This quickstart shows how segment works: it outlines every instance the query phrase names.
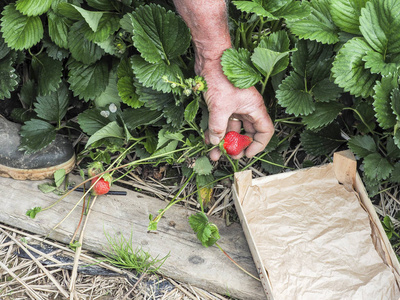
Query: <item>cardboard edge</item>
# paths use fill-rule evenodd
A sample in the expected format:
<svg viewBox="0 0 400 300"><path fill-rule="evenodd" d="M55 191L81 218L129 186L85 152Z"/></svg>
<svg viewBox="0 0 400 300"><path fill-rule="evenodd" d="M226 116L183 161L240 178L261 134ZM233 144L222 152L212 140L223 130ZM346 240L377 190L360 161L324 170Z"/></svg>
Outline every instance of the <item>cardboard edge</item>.
<svg viewBox="0 0 400 300"><path fill-rule="evenodd" d="M246 238L251 253L255 264L257 269L258 274L264 290L267 300L274 300L271 288L271 283L268 276L266 269L262 262L261 255L260 255L254 242L254 239L248 226L248 222L242 209L242 205L241 200L243 200L248 192L249 188L252 184L247 185L246 190L241 190L241 195L237 190L237 186L246 187L240 184L240 179L236 181L237 178L235 173L235 183L233 186L233 197L236 210L239 216L240 222L242 226L244 234ZM251 170L250 172L250 180L251 178Z"/></svg>

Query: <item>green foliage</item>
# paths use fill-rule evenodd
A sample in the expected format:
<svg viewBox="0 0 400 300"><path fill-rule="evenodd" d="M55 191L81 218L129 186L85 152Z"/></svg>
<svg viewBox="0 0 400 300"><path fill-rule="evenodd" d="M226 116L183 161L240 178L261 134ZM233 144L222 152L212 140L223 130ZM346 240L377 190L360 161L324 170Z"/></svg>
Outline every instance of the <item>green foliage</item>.
<svg viewBox="0 0 400 300"><path fill-rule="evenodd" d="M208 247L212 246L217 242L220 237L218 229L216 225L212 223L210 223L206 214L202 212L189 216L189 223L191 227L196 234L203 246Z"/></svg>

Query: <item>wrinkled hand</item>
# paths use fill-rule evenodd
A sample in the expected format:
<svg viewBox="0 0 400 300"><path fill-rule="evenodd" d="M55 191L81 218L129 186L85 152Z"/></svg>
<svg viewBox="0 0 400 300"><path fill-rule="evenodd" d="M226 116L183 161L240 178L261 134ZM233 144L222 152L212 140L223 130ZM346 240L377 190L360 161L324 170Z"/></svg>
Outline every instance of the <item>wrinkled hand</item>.
<svg viewBox="0 0 400 300"><path fill-rule="evenodd" d="M253 141L247 149L239 155L232 158L237 159L245 155L250 158L263 150L270 140L274 132L273 124L268 114L261 94L253 87L246 89L240 89L233 86L223 73L219 60L205 66L200 73L206 80L208 88L204 95L209 111L209 127L205 134L206 138L206 143L210 143L216 145L220 142L228 131L233 131L240 132L242 125L247 135L253 138ZM221 154L219 148L214 148L210 153L210 158L215 161L218 160ZM231 120L230 117L241 120Z"/></svg>

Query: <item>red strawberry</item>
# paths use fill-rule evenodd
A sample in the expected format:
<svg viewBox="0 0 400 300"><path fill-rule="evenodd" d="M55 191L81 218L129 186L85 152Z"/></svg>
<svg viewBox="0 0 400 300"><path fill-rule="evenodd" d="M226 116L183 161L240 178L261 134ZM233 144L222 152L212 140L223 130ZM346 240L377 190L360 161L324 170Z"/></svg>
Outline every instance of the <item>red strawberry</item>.
<svg viewBox="0 0 400 300"><path fill-rule="evenodd" d="M102 178L99 179L99 177L94 177L91 182L91 186L93 186L92 191L93 194L96 195L102 195L108 193L108 192L110 189L110 184L111 180L112 180L110 175L105 174Z"/></svg>
<svg viewBox="0 0 400 300"><path fill-rule="evenodd" d="M223 146L226 151L228 155L234 156L238 155L246 148L250 145L253 140L250 136L242 135L234 131L231 131L226 134L224 139Z"/></svg>

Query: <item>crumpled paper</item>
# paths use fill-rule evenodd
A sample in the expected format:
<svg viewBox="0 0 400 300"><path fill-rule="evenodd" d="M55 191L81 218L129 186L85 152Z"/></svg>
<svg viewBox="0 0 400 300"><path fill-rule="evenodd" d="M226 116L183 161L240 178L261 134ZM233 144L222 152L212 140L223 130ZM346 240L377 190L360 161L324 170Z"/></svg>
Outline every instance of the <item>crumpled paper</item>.
<svg viewBox="0 0 400 300"><path fill-rule="evenodd" d="M250 186L242 205L253 238L269 277L274 298L278 300L334 300L399 299L400 291L394 274L389 266L384 263L375 248L371 236L371 228L368 214L361 207L355 192L350 192L337 182L332 165L304 170L283 179L270 181L261 185Z"/></svg>

